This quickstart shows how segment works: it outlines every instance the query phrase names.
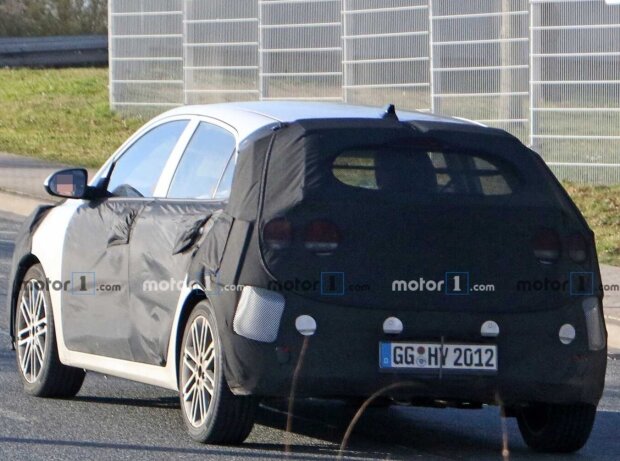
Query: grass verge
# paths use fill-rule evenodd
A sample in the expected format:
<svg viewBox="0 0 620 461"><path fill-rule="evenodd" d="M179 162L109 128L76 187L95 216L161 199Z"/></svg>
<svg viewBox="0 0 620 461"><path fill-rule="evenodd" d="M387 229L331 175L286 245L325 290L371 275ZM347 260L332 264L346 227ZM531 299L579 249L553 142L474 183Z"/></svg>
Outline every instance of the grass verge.
<svg viewBox="0 0 620 461"><path fill-rule="evenodd" d="M132 133L144 122L137 119L122 119L110 111L108 100L108 72L106 68L36 69L0 69L0 151L26 155L53 161L90 167L98 167Z"/></svg>
<svg viewBox="0 0 620 461"><path fill-rule="evenodd" d="M599 262L613 265L620 266L620 186L596 186L568 183L564 183L564 186L581 211L596 235L597 250L599 258Z"/></svg>

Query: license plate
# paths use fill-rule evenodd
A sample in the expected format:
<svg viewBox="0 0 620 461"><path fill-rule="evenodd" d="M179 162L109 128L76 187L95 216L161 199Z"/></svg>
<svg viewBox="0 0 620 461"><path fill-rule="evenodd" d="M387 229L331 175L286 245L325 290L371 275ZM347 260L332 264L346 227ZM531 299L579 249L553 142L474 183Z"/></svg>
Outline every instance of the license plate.
<svg viewBox="0 0 620 461"><path fill-rule="evenodd" d="M435 370L439 369L450 370L497 371L497 345L473 345L425 343L380 342L380 369L421 370Z"/></svg>

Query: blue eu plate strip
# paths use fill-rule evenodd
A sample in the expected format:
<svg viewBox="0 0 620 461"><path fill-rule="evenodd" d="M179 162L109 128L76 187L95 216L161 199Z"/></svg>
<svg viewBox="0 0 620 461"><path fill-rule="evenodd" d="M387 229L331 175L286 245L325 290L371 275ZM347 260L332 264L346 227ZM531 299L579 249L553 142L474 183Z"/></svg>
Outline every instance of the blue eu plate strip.
<svg viewBox="0 0 620 461"><path fill-rule="evenodd" d="M382 342L380 345L380 368L391 368L392 364L391 353L391 343L386 343Z"/></svg>

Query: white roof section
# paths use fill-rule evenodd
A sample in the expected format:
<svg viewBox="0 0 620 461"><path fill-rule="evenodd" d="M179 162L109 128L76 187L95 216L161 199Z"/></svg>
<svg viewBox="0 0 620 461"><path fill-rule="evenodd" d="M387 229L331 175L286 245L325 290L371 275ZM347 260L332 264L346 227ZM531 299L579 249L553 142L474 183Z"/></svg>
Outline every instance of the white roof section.
<svg viewBox="0 0 620 461"><path fill-rule="evenodd" d="M293 122L298 120L340 118L380 119L385 112L385 108L351 105L339 103L284 101L255 101L251 102L239 102L202 105L189 105L173 109L161 115L161 118L178 115L190 115L214 118L231 126L238 132L240 139L243 139L262 127L276 124L282 122ZM473 123L462 119L438 116L429 113L401 111L396 108L398 118L402 121L443 122L459 124L471 124Z"/></svg>
<svg viewBox="0 0 620 461"><path fill-rule="evenodd" d="M256 101L254 102L234 103L226 104L241 110L258 113L282 122L292 122L297 120L310 119L341 118L360 118L377 119L382 117L386 108L381 108L340 103L312 102L286 101L272 101L262 102ZM405 121L444 121L461 122L453 119L440 117L429 113L400 111L397 108L397 114L400 120Z"/></svg>

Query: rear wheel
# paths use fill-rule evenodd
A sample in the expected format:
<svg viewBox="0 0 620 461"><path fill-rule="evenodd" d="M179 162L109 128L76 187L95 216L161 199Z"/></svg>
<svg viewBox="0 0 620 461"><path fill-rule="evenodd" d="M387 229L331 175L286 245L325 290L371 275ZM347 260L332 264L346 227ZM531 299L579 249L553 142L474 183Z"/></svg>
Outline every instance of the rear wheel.
<svg viewBox="0 0 620 461"><path fill-rule="evenodd" d="M582 448L587 441L592 429L596 412L596 406L585 404L559 405L550 404L534 404L518 409L516 415L520 431L527 445L535 451L554 453L565 453L574 452Z"/></svg>
<svg viewBox="0 0 620 461"><path fill-rule="evenodd" d="M188 320L184 333L179 364L179 388L181 407L184 421L192 438L200 443L221 444L240 444L246 439L253 427L258 402L253 396L236 396L230 390L224 377L223 368L222 346L212 308L207 301L201 301L193 310Z"/></svg>
<svg viewBox="0 0 620 461"><path fill-rule="evenodd" d="M86 373L81 369L66 366L61 363L58 354L53 313L49 293L46 288L46 278L41 266L37 264L33 266L26 272L17 302L17 309L15 317L16 355L19 373L26 393L40 397L73 397L79 392Z"/></svg>

